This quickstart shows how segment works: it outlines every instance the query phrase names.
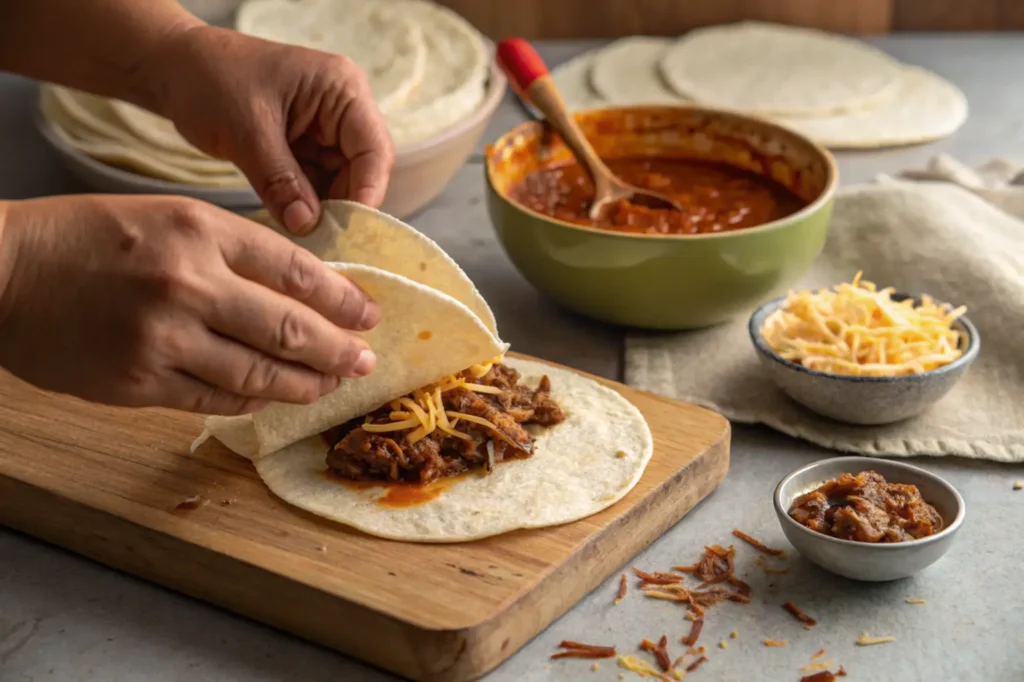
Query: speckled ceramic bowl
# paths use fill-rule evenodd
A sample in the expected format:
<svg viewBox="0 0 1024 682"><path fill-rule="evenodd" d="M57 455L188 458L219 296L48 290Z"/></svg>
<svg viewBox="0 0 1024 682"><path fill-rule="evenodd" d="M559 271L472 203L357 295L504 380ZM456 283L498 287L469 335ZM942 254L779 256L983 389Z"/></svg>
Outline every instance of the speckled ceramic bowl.
<svg viewBox="0 0 1024 682"><path fill-rule="evenodd" d="M871 457L839 457L814 462L789 474L780 481L773 496L773 504L783 531L790 543L808 560L831 572L851 579L865 581L890 581L911 576L930 566L948 551L965 518L965 501L953 486L940 477L921 468L905 463ZM858 542L831 537L807 528L790 517L788 512L797 498L843 473L856 474L866 470L875 470L889 482L916 485L925 501L934 506L944 522L944 528L935 535L907 542L878 544Z"/></svg>
<svg viewBox="0 0 1024 682"><path fill-rule="evenodd" d="M768 347L760 333L764 320L784 302L785 297L780 297L761 306L749 319L749 333L762 366L781 390L794 400L814 412L841 422L858 425L876 425L892 423L919 415L948 393L979 354L981 343L977 329L965 316L961 316L953 326L966 335L961 357L949 364L934 370L919 374L894 377L848 376L812 370L781 358ZM908 294L892 294L893 300L899 301L913 297Z"/></svg>
<svg viewBox="0 0 1024 682"><path fill-rule="evenodd" d="M539 214L509 199L509 191L542 164L570 160L570 151L539 122L528 122L513 129L487 148L485 169L488 209L496 234L513 264L533 285L566 308L598 320L633 327L668 330L702 328L745 316L765 299L783 293L805 273L825 243L839 173L829 152L794 132L753 117L690 106L640 106L587 111L575 114L580 127L603 158L669 157L717 161L767 176L787 187L806 202L806 207L791 216L756 227L729 232L697 235L661 235L629 234L576 225Z"/></svg>

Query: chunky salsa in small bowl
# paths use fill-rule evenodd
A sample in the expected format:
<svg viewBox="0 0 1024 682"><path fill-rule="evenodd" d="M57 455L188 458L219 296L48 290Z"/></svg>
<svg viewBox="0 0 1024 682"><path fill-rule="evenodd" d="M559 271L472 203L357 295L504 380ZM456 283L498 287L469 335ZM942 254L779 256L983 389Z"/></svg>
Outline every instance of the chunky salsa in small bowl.
<svg viewBox="0 0 1024 682"><path fill-rule="evenodd" d="M792 131L760 119L732 113L687 106L641 106L585 111L574 116L601 159L626 183L671 196L684 210L651 209L628 201L614 202L594 221L587 215L594 196L593 183L558 135L536 120L516 127L487 148L485 168L490 218L500 240L514 265L535 286L569 309L606 322L643 328L681 329L711 326L745 314L765 300L782 293L807 271L824 244L838 175L830 153Z"/></svg>

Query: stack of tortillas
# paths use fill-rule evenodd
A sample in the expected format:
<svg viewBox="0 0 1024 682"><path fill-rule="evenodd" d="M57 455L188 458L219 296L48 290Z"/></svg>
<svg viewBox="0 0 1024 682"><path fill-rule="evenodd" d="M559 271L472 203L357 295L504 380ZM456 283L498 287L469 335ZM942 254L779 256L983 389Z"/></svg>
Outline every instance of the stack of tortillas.
<svg viewBox="0 0 1024 682"><path fill-rule="evenodd" d="M376 100L387 121L396 147L400 148L429 139L474 114L484 101L490 65L490 50L483 36L458 14L435 3L422 0L248 0L239 7L234 28L241 32L267 39L346 55L366 72Z"/></svg>
<svg viewBox="0 0 1024 682"><path fill-rule="evenodd" d="M61 87L47 84L41 88L40 101L42 113L57 136L68 146L103 163L157 179L210 188L248 188L248 181L232 163L207 156L184 139L170 121L128 103L98 97Z"/></svg>
<svg viewBox="0 0 1024 682"><path fill-rule="evenodd" d="M476 113L485 99L491 60L490 49L482 35L458 14L427 0L247 0L238 8L236 30L267 39L345 55L365 70L373 93L398 149L435 137ZM248 188L248 181L232 163L207 156L184 139L170 121L131 104L46 84L41 91L41 111L56 136L71 148L102 163L153 178L205 188Z"/></svg>
<svg viewBox="0 0 1024 682"><path fill-rule="evenodd" d="M696 103L767 117L832 148L867 148L919 143L951 135L966 121L968 110L966 98L957 87L928 70L903 64L864 42L820 31L758 22L745 22L695 30L678 39L646 37L625 38L571 60L554 71L554 80L571 110L642 104Z"/></svg>

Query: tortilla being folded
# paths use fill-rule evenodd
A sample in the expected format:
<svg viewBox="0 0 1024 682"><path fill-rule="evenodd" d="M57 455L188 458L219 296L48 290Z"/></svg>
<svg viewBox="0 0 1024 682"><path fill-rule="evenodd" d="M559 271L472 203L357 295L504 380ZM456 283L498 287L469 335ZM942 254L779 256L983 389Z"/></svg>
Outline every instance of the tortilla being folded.
<svg viewBox="0 0 1024 682"><path fill-rule="evenodd" d="M503 357L508 347L494 333L494 315L467 277L435 243L399 222L348 202L327 202L322 223L303 245L317 254L342 255L361 263L328 263L363 288L381 305L381 322L375 329L360 333L377 353L377 369L367 377L343 380L339 388L311 405L273 404L253 416L208 418L192 450L211 436L252 461L260 476L276 496L297 507L379 537L416 542L463 542L511 531L566 523L597 513L622 498L636 485L654 451L651 433L639 410L618 393L576 373L525 360Z"/></svg>

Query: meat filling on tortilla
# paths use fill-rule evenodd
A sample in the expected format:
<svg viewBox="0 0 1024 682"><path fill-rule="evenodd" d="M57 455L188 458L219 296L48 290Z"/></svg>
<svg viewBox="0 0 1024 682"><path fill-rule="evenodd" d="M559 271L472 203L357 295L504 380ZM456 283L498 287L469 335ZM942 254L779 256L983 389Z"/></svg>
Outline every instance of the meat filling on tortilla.
<svg viewBox="0 0 1024 682"><path fill-rule="evenodd" d="M551 386L547 376L543 376L536 390L519 384L520 373L508 366L497 362L488 366L475 367L386 405L363 417L348 422L335 432L340 438L328 453L327 464L332 473L340 477L360 481L402 482L424 484L475 469L492 470L497 462L531 457L534 440L522 425L554 426L566 419L563 410L550 396Z"/></svg>

